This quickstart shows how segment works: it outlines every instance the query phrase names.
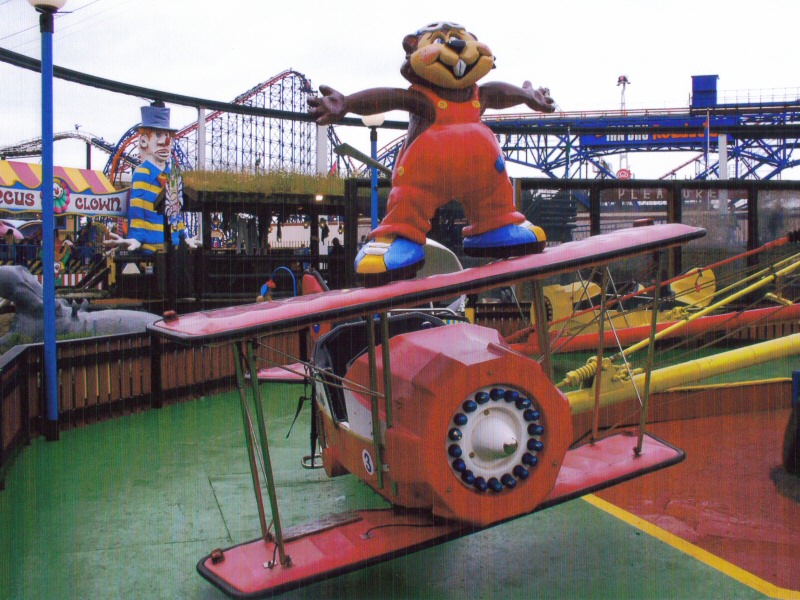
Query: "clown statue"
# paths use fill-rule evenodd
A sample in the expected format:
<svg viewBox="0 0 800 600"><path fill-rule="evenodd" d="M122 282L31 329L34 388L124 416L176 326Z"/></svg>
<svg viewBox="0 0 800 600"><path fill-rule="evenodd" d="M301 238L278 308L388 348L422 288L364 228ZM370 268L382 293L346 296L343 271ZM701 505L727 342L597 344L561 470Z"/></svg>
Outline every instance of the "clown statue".
<svg viewBox="0 0 800 600"><path fill-rule="evenodd" d="M400 110L410 112L408 135L395 165L385 219L370 235L356 257L355 268L368 285L412 276L424 261L423 247L431 220L438 208L456 198L462 205L469 225L463 229L465 254L472 256L504 258L542 251L547 241L543 230L527 221L514 207L513 188L506 171L504 158L494 134L480 121L485 109L502 109L522 104L541 112L554 112L554 102L546 88L535 90L527 80L521 87L501 82L476 83L494 68L494 57L489 47L459 25L443 22L429 25L403 39L406 56L400 73L412 84L408 89L381 88L369 89L346 96L327 86L320 86L322 96L309 99L309 112L320 125L335 123L349 113L364 115Z"/></svg>
<svg viewBox="0 0 800 600"><path fill-rule="evenodd" d="M128 214L128 238L122 238L115 234L110 234L112 238L104 243L108 245L125 246L128 251L140 250L147 254L165 251L164 221L163 214L167 215L170 223L172 245L177 247L183 239L191 249L202 245L198 238L189 236L180 213L182 202L182 180L176 167L170 165L174 130L170 126L170 110L162 105L154 104L141 108L142 121L139 130L139 148L142 161L133 173Z"/></svg>

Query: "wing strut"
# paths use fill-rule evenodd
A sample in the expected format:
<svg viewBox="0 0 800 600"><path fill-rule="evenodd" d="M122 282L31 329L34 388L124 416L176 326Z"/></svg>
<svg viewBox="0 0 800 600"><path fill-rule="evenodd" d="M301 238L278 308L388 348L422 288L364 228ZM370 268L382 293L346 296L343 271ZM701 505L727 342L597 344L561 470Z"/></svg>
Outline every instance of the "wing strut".
<svg viewBox="0 0 800 600"><path fill-rule="evenodd" d="M274 477L259 382L253 350L254 339L250 338L233 344L236 367L237 386L239 390L249 460L264 542L275 544L281 566L291 566L291 557L286 554L276 493ZM261 455L261 463L267 487L274 530L274 534L267 529L263 501L255 456L255 447L260 445ZM259 439L256 443L249 406L245 373L250 374L250 387L255 408Z"/></svg>

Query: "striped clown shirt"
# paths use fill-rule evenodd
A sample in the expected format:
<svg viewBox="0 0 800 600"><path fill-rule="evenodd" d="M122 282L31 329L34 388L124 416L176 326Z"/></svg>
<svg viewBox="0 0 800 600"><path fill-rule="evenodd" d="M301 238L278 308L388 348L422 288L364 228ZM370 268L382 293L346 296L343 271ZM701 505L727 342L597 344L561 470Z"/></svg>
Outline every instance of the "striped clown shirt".
<svg viewBox="0 0 800 600"><path fill-rule="evenodd" d="M141 243L141 250L148 252L164 252L164 216L155 210L155 204L164 186L159 178L162 174L169 175L169 165L163 172L150 161L145 161L133 172L128 215L128 237L135 239ZM171 224L172 234L172 244L177 247L183 238L188 236L183 220L179 218L176 222Z"/></svg>

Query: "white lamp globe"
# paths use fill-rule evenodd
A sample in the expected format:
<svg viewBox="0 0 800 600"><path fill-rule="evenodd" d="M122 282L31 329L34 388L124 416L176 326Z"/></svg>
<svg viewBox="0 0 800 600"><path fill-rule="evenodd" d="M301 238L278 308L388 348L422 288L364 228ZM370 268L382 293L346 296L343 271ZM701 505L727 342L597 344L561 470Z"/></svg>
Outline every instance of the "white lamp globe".
<svg viewBox="0 0 800 600"><path fill-rule="evenodd" d="M29 4L35 8L38 8L46 10L50 12L56 12L62 8L66 4L66 0L28 0Z"/></svg>
<svg viewBox="0 0 800 600"><path fill-rule="evenodd" d="M362 117L362 122L368 127L378 127L383 124L385 118L385 114L379 113L380 114L366 115Z"/></svg>

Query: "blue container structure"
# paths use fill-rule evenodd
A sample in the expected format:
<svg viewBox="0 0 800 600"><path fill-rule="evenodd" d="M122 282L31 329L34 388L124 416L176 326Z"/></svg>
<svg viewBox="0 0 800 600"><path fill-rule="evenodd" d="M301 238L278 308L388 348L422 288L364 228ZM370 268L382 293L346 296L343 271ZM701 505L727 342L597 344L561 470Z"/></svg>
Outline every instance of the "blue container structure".
<svg viewBox="0 0 800 600"><path fill-rule="evenodd" d="M712 108L717 106L717 85L718 75L696 75L692 77L692 98L691 109L706 108Z"/></svg>

